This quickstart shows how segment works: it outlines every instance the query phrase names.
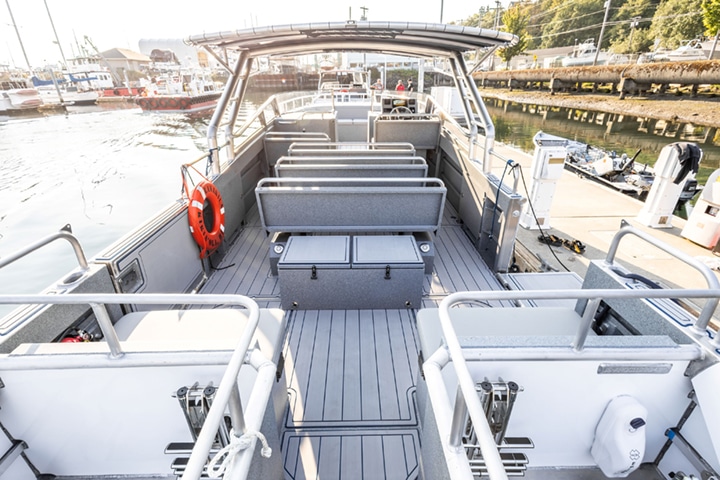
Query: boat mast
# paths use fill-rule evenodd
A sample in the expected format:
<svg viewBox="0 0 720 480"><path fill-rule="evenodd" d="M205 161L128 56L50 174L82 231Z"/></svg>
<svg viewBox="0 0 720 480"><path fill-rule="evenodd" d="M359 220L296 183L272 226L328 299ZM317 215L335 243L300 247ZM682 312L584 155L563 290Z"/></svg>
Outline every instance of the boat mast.
<svg viewBox="0 0 720 480"><path fill-rule="evenodd" d="M12 11L10 7L9 0L6 1L7 8L9 12L12 24L16 32L20 45L22 52L29 70L32 70L31 66L22 41L17 25L16 25Z"/></svg>
<svg viewBox="0 0 720 480"><path fill-rule="evenodd" d="M51 25L55 36L56 42L60 51L63 62L66 68L68 67L66 59L62 48L59 39L54 23L46 0L44 0L45 7L48 14Z"/></svg>

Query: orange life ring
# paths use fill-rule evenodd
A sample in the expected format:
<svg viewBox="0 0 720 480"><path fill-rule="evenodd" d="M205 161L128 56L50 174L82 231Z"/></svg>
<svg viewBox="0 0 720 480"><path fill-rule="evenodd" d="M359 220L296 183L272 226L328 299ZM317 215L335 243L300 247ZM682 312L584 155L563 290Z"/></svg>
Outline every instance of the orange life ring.
<svg viewBox="0 0 720 480"><path fill-rule="evenodd" d="M192 236L200 248L200 259L205 258L220 246L224 237L224 231L225 213L223 203L219 191L212 182L202 181L195 187L189 201L188 210L189 225Z"/></svg>

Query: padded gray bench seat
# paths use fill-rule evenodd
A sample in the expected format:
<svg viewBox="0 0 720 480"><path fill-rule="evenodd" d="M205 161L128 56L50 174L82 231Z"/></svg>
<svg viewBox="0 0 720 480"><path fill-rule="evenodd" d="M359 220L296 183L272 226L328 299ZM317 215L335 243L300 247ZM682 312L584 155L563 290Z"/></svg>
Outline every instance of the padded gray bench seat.
<svg viewBox="0 0 720 480"><path fill-rule="evenodd" d="M451 309L451 320L458 338L467 337L554 336L574 336L577 332L581 318L572 308L560 307L526 308L455 308ZM424 308L417 313L417 326L422 354L426 359L440 347L444 338L440 322L438 309Z"/></svg>
<svg viewBox="0 0 720 480"><path fill-rule="evenodd" d="M365 164L341 164L327 163L323 164L307 163L286 164L278 161L275 167L275 175L280 178L306 178L310 177L351 178L423 178L427 176L427 165L417 164L402 164L398 165L388 164L373 165Z"/></svg>
<svg viewBox="0 0 720 480"><path fill-rule="evenodd" d="M439 143L441 128L441 122L440 118L434 115L420 114L404 114L400 115L390 114L384 114L375 118L373 125L373 132L374 140L378 142L396 142L400 141L412 143L416 149L420 150L427 149L436 149Z"/></svg>
<svg viewBox="0 0 720 480"><path fill-rule="evenodd" d="M424 179L425 186L417 186L418 180L413 178L375 179L343 179L343 185L337 185L338 179L266 178L261 180L255 190L258 208L263 227L270 232L306 233L357 232L382 232L395 233L434 232L440 227L446 194L446 188L441 180L433 178Z"/></svg>
<svg viewBox="0 0 720 480"><path fill-rule="evenodd" d="M114 326L124 352L160 352L183 351L191 352L212 351L231 351L235 349L248 321L246 311L239 309L218 309L164 310L132 312L121 317ZM267 359L277 362L282 346L285 324L284 312L280 309L260 309L260 316L257 329L250 348L258 347ZM21 344L12 352L16 355L39 354L87 353L109 352L107 343L101 342Z"/></svg>
<svg viewBox="0 0 720 480"><path fill-rule="evenodd" d="M415 149L413 145L407 142L379 142L375 143L371 142L300 142L289 145L288 154L292 156L303 156L307 155L311 156L330 155L353 155L361 153L366 156L382 155L387 156L397 155L402 156L415 156Z"/></svg>
<svg viewBox="0 0 720 480"><path fill-rule="evenodd" d="M275 162L282 156L287 155L290 144L305 141L311 141L315 142L322 141L331 141L331 137L327 134L323 132L296 132L292 131L286 132L280 132L270 131L264 134L263 141L266 159L269 166L274 166Z"/></svg>
<svg viewBox="0 0 720 480"><path fill-rule="evenodd" d="M425 158L413 155L399 156L388 156L384 155L368 156L363 152L352 152L352 154L340 155L341 154L321 156L283 156L278 159L278 162L282 161L284 165L299 164L306 164L310 163L319 164L323 163L356 165L354 164L375 165L391 164L394 165L406 164L415 165L427 165Z"/></svg>
<svg viewBox="0 0 720 480"><path fill-rule="evenodd" d="M570 307L540 307L494 308L453 308L450 312L451 320L460 345L464 348L476 348L509 349L517 353L516 360L521 360L524 354L532 358L532 348L547 348L566 359L581 322L581 317ZM644 359L663 360L692 360L700 357L703 352L695 345L679 345L667 335L597 335L590 329L583 351L577 353L577 360L585 358L581 353L599 349L616 349L617 353L624 352L629 360L640 353ZM438 309L421 309L417 315L417 328L423 358L427 359L445 342L440 322Z"/></svg>

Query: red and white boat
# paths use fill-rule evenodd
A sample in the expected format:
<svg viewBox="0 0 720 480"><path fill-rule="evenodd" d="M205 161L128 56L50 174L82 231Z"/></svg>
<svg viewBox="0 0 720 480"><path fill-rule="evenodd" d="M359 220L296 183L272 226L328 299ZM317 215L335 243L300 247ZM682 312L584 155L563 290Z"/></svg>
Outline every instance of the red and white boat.
<svg viewBox="0 0 720 480"><path fill-rule="evenodd" d="M189 74L179 73L154 77L152 82L145 89L142 95L136 98L135 102L145 111L165 113L175 113L194 114L213 111L220 97L221 92L209 76L202 73L193 72Z"/></svg>
<svg viewBox="0 0 720 480"><path fill-rule="evenodd" d="M193 95L184 94L139 96L135 100L136 104L140 106L143 111L166 113L179 113L192 114L207 111L212 111L215 107L221 94L219 91L205 94Z"/></svg>

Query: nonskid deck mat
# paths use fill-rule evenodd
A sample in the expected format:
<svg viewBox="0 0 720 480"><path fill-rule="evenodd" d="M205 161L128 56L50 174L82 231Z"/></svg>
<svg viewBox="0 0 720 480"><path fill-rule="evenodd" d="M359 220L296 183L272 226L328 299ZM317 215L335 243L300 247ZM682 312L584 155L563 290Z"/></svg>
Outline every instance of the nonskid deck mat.
<svg viewBox="0 0 720 480"><path fill-rule="evenodd" d="M410 480L418 478L420 450L418 430L411 429L390 429L378 430L374 429L288 432L283 436L284 468L286 480L324 479L353 480Z"/></svg>
<svg viewBox="0 0 720 480"><path fill-rule="evenodd" d="M412 310L309 310L294 312L289 320L288 336L284 352L286 377L290 394L289 402L290 406L286 424L286 428L317 427L382 426L390 422L394 426L411 426L417 424L414 402L415 381L418 373L418 343Z"/></svg>

